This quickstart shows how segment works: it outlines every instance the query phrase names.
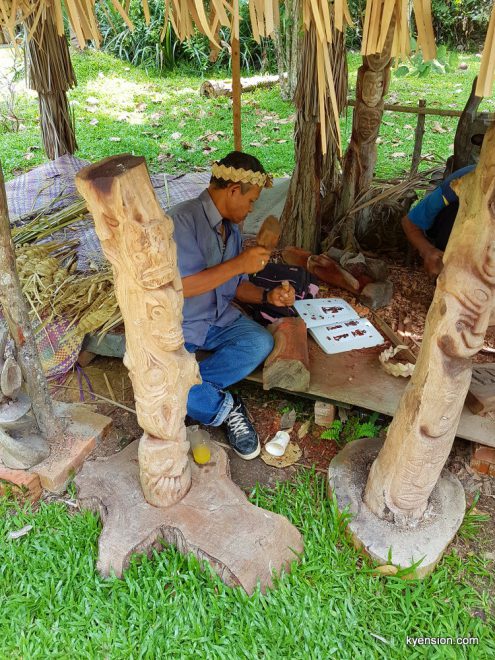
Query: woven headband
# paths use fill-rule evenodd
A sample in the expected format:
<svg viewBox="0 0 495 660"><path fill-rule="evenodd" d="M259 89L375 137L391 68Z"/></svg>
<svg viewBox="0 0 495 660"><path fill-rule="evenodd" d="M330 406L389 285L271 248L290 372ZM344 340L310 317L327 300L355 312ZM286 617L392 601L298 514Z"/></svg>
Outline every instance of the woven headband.
<svg viewBox="0 0 495 660"><path fill-rule="evenodd" d="M272 181L270 175L252 170L246 170L242 168L227 167L218 163L214 163L212 166L212 174L215 178L236 183L247 183L259 186L261 188L272 186Z"/></svg>

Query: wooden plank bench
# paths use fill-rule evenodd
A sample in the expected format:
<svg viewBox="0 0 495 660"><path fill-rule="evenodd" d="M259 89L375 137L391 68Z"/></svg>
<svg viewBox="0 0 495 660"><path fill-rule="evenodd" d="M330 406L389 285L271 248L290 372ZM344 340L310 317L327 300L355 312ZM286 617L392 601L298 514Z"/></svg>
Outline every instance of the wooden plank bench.
<svg viewBox="0 0 495 660"><path fill-rule="evenodd" d="M334 355L326 355L310 337L309 340L310 374L311 372L310 386L308 392L300 392L300 396L308 396L351 405L393 416L409 379L396 378L386 373L380 366L378 359L378 350L374 349L346 352ZM465 404L457 432L459 437L485 445L495 447L495 422L492 418L473 414ZM262 371L258 369L246 380L262 384Z"/></svg>

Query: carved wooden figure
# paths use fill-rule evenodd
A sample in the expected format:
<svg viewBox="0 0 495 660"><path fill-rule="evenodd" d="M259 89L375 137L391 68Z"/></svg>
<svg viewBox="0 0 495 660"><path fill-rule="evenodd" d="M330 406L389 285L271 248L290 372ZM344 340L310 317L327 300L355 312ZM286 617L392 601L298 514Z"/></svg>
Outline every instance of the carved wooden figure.
<svg viewBox="0 0 495 660"><path fill-rule="evenodd" d="M342 179L344 183L341 199L338 210L338 216L344 216L358 196L369 189L372 181L377 158L376 140L378 136L384 108L384 98L388 89L390 78L391 52L396 19L392 19L382 52L376 54L363 57L363 62L357 73L356 99L350 143L344 158ZM346 227L344 239L349 245L353 244L354 227L355 219L353 215L352 221ZM361 215L366 215L366 209Z"/></svg>
<svg viewBox="0 0 495 660"><path fill-rule="evenodd" d="M156 506L168 506L180 500L189 490L191 477L184 421L189 388L200 381L196 359L184 349L181 324L183 299L181 280L178 274L172 221L161 209L152 187L144 158L127 155L121 155L105 159L80 171L76 178L77 187L88 203L103 250L113 267L116 293L124 321L126 334L126 350L124 361L133 384L138 422L144 431L139 448L140 479L144 494L148 502Z"/></svg>
<svg viewBox="0 0 495 660"><path fill-rule="evenodd" d="M414 524L421 519L428 507L428 500L450 452L471 378L471 359L482 347L491 311L494 306L495 280L495 125L486 135L479 163L476 170L452 184L460 196L460 209L444 257L444 268L438 279L435 294L427 317L424 338L413 376L401 400L383 447L372 466L364 496L365 503L379 518L389 518L399 524Z"/></svg>

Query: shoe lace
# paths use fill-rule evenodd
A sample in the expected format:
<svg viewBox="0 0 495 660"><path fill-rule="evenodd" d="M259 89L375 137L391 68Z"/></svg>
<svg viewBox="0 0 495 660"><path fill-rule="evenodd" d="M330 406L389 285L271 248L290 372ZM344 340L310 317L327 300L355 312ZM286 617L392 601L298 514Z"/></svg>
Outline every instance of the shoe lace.
<svg viewBox="0 0 495 660"><path fill-rule="evenodd" d="M226 421L228 426L236 435L249 433L249 428L244 415L237 409L233 409Z"/></svg>

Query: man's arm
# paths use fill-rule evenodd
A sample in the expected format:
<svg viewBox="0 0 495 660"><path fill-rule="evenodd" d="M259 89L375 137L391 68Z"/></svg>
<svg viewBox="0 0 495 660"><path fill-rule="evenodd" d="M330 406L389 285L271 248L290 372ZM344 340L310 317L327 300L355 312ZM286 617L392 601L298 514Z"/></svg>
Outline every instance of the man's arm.
<svg viewBox="0 0 495 660"><path fill-rule="evenodd" d="M270 251L257 246L248 248L236 257L212 267L191 275L182 278L183 293L185 298L197 296L213 290L220 286L232 278L240 275L254 273L262 270L269 260L270 256Z"/></svg>
<svg viewBox="0 0 495 660"><path fill-rule="evenodd" d="M443 252L435 247L426 237L423 230L411 221L407 215L402 218L402 226L408 240L418 251L423 260L426 271L431 275L438 275L441 271L443 267L442 256L443 258Z"/></svg>

